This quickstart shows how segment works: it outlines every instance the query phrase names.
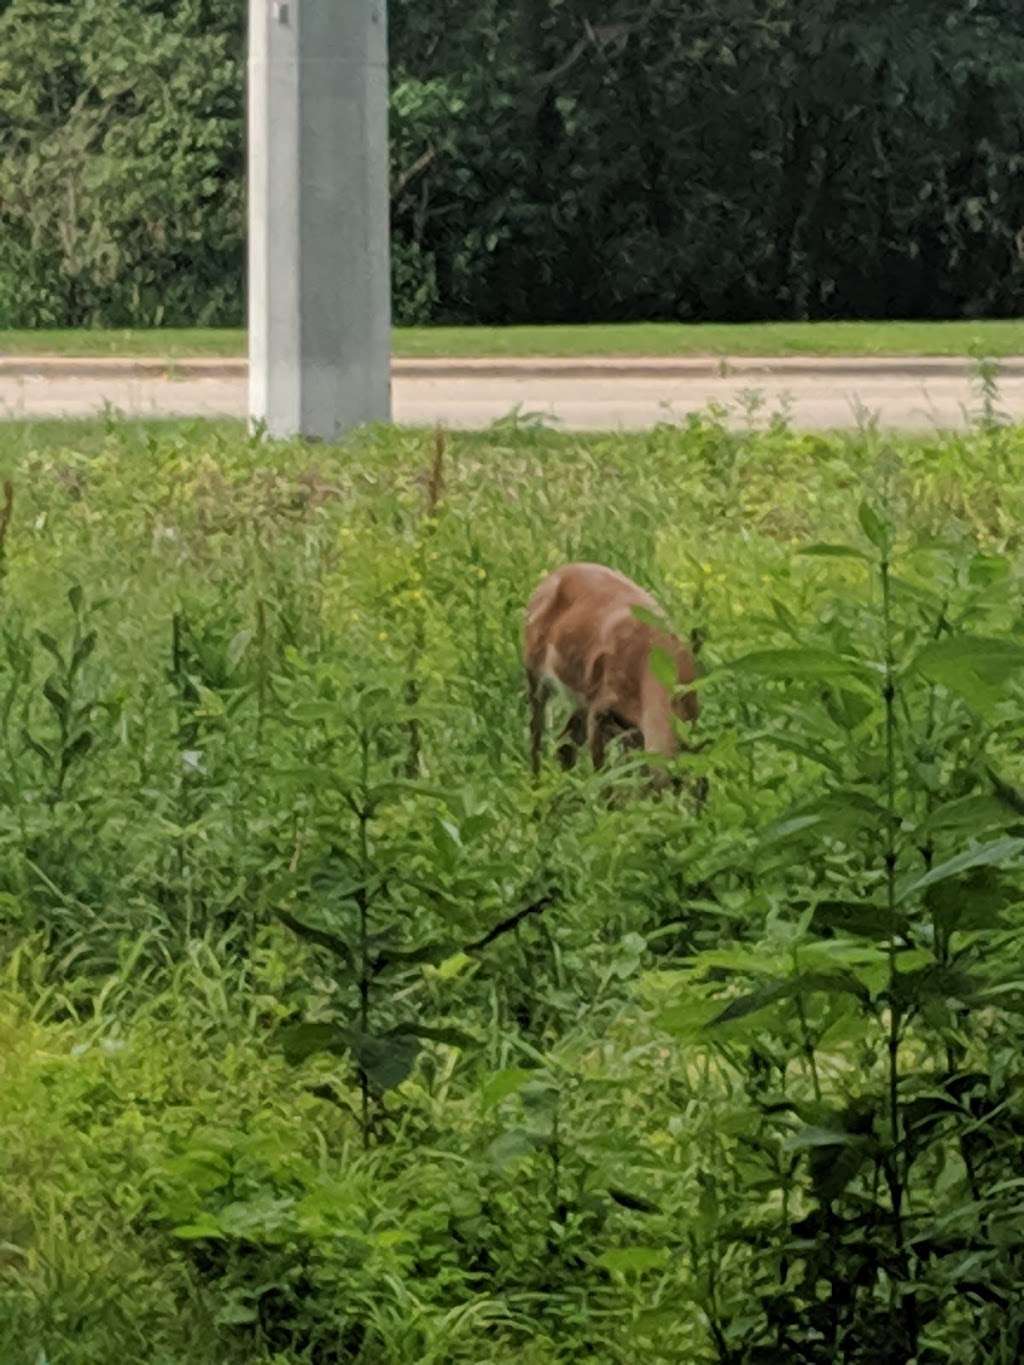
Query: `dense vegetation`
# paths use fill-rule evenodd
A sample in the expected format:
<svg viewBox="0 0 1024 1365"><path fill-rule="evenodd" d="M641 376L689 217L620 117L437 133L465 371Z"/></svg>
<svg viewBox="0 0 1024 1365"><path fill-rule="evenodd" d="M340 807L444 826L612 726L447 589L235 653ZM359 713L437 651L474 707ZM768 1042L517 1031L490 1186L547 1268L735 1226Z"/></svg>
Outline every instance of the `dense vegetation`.
<svg viewBox="0 0 1024 1365"><path fill-rule="evenodd" d="M478 322L1014 315L1022 302L1024 12L1015 0L873 1L852 7L837 0L652 0L473 0L391 0L395 306L399 322ZM0 0L0 326L239 324L243 310L244 0Z"/></svg>
<svg viewBox="0 0 1024 1365"><path fill-rule="evenodd" d="M339 449L256 445L233 427L6 428L0 452L0 753L0 1358L8 1365L481 1362L952 1362L1015 1365L1023 1351L1020 1149L1024 1109L1021 665L1024 433L1000 427L991 382L972 434L919 442L795 435L778 419L766 433L729 434L714 414L640 437L565 438L515 422L454 440L442 458L424 434L383 432ZM571 556L613 562L656 589L681 625L704 633L704 752L680 762L687 777L709 776L709 802L647 796L625 755L605 772L527 774L518 639L522 603L544 566Z"/></svg>

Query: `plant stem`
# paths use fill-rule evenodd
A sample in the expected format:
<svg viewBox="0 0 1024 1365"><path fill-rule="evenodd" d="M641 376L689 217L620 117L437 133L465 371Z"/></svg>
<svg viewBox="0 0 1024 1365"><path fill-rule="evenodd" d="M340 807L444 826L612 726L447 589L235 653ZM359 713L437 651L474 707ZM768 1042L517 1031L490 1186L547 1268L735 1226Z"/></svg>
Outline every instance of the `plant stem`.
<svg viewBox="0 0 1024 1365"><path fill-rule="evenodd" d="M886 896L891 929L888 942L888 991L889 1001L888 1066L891 1154L887 1167L893 1218L893 1229L903 1279L909 1278L903 1213L903 1206L909 1172L909 1152L905 1148L901 1157L899 1083L899 1049L902 1017L897 1001L897 937L894 927L896 915L897 820L896 799L896 693L892 614L890 550L886 546L880 564L883 615L885 680L883 693L885 708L886 822L885 844ZM915 1304L912 1294L900 1297L907 1314L906 1330L915 1354L917 1333Z"/></svg>
<svg viewBox="0 0 1024 1365"><path fill-rule="evenodd" d="M551 1224L564 1223L564 1212L561 1206L561 1179L560 1094L556 1095L552 1119L552 1126L550 1142L551 1176ZM552 1234L548 1241L549 1254L555 1255L558 1249Z"/></svg>
<svg viewBox="0 0 1024 1365"><path fill-rule="evenodd" d="M2 585L6 570L6 540L13 514L14 492L13 483L8 479L2 485L3 501L0 505L0 585Z"/></svg>
<svg viewBox="0 0 1024 1365"><path fill-rule="evenodd" d="M798 993L797 998L797 1007L800 1024L804 1054L807 1061L816 1102L820 1103L822 1099L822 1093L816 1061L814 1045L809 1030L804 1000Z"/></svg>
<svg viewBox="0 0 1024 1365"><path fill-rule="evenodd" d="M885 679L883 693L885 708L886 783L886 821L885 854L887 907L891 921L896 918L896 886L895 879L897 855L895 844L896 801L895 746L895 688L892 640L890 565L887 553L880 564L885 642ZM890 1011L889 1044L889 1078L890 1118L894 1151L899 1145L898 1072L898 1051L900 1018L895 999L896 975L896 933L891 931L888 942Z"/></svg>
<svg viewBox="0 0 1024 1365"><path fill-rule="evenodd" d="M262 745L265 718L267 707L268 683L267 650L267 627L265 598L261 595L256 598L257 683L257 713L256 736L257 745Z"/></svg>
<svg viewBox="0 0 1024 1365"><path fill-rule="evenodd" d="M407 723L408 745L406 774L411 780L419 776L421 761L421 739L419 719L415 712L420 700L420 689L417 673L426 645L426 631L425 608L419 607L416 612L405 692L405 698L411 714ZM434 529L436 517L443 491L446 441L443 429L439 426L435 432L433 458L428 472L423 527L419 541L420 582L426 582L426 548Z"/></svg>
<svg viewBox="0 0 1024 1365"><path fill-rule="evenodd" d="M369 1031L371 971L369 947L369 900L367 883L370 865L368 825L371 812L369 802L369 760L370 736L365 724L360 731L362 793L358 814L361 883L356 894L359 919L359 1024L361 1037L365 1040ZM363 1149L368 1149L370 1134L370 1099L368 1074L361 1063L357 1069L361 1098L361 1124Z"/></svg>

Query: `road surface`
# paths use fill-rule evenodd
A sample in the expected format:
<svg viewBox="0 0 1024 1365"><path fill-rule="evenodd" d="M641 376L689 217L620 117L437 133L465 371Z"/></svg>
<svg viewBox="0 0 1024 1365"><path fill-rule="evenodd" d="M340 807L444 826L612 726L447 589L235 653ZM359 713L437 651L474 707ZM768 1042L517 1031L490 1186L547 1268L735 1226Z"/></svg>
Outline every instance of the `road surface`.
<svg viewBox="0 0 1024 1365"><path fill-rule="evenodd" d="M801 429L853 428L873 414L883 427L914 431L963 427L982 400L969 366L956 361L746 361L733 364L707 360L691 362L397 362L393 374L393 417L401 424L483 428L518 411L522 420L539 417L560 430L638 430L685 419L687 414L719 404L731 425L765 425L776 413L787 413L792 426ZM0 357L0 415L13 420L91 415L109 406L128 416L244 417L248 382L239 362L181 362L178 370L165 371L160 363L19 361ZM996 408L1007 417L1024 422L1024 361L1006 362L999 375Z"/></svg>

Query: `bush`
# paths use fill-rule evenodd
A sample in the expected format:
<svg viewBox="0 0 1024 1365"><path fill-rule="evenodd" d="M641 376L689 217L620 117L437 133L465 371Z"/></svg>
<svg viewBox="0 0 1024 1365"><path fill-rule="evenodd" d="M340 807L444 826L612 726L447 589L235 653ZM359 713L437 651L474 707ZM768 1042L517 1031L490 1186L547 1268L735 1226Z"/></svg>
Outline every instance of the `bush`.
<svg viewBox="0 0 1024 1365"><path fill-rule="evenodd" d="M4 243L0 253L0 326L218 325L240 321L243 295L243 86L237 6L227 6L233 23L226 25L201 4L163 6L93 0L70 6L58 0L13 0L0 15L0 105L3 111L3 154L0 175Z"/></svg>

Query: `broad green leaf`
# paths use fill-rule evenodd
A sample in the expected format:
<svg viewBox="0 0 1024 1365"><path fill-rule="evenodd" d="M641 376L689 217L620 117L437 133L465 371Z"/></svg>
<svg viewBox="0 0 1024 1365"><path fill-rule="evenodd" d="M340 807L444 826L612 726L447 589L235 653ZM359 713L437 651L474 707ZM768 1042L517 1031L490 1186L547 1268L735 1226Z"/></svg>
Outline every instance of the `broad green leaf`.
<svg viewBox="0 0 1024 1365"><path fill-rule="evenodd" d="M410 1075L415 1065L420 1049L418 1039L410 1034L390 1035L380 1038L367 1034L352 1034L352 1052L359 1066L365 1073L372 1088L380 1093L395 1088Z"/></svg>
<svg viewBox="0 0 1024 1365"><path fill-rule="evenodd" d="M836 558L851 558L867 563L871 562L870 557L855 547L842 544L818 543L806 547L798 551L799 555L807 557Z"/></svg>
<svg viewBox="0 0 1024 1365"><path fill-rule="evenodd" d="M75 651L72 658L69 671L73 678L93 652L98 638L96 630L92 630L82 639Z"/></svg>
<svg viewBox="0 0 1024 1365"><path fill-rule="evenodd" d="M995 582L1004 582L1010 574L1010 564L1004 556L979 554L974 555L968 567L969 581L976 586L986 587Z"/></svg>
<svg viewBox="0 0 1024 1365"><path fill-rule="evenodd" d="M300 879L298 871L285 870L277 874L271 882L267 885L264 893L266 901L271 904L277 901L284 899L298 886Z"/></svg>
<svg viewBox="0 0 1024 1365"><path fill-rule="evenodd" d="M481 1104L484 1111L489 1111L516 1092L530 1079L532 1071L522 1068L507 1068L492 1075L481 1090Z"/></svg>
<svg viewBox="0 0 1024 1365"><path fill-rule="evenodd" d="M658 1205L651 1201L617 1187L608 1187L608 1195L616 1204L633 1212L655 1214L661 1211Z"/></svg>
<svg viewBox="0 0 1024 1365"><path fill-rule="evenodd" d="M448 957L438 964L434 970L437 978L444 981L453 980L463 973L466 969L476 966L476 959L460 951Z"/></svg>
<svg viewBox="0 0 1024 1365"><path fill-rule="evenodd" d="M999 801L1018 816L1024 815L1024 795L1001 777L992 767L988 766L986 770L996 796Z"/></svg>
<svg viewBox="0 0 1024 1365"><path fill-rule="evenodd" d="M900 904L942 881L948 880L974 868L998 865L1020 855L1024 850L1024 839L1005 837L963 852L924 873L903 880L897 888L896 902Z"/></svg>
<svg viewBox="0 0 1024 1365"><path fill-rule="evenodd" d="M57 684L56 678L51 676L44 683L42 689L43 694L59 717L66 719L68 712L68 702L67 697Z"/></svg>
<svg viewBox="0 0 1024 1365"><path fill-rule="evenodd" d="M338 772L325 765L306 764L288 768L275 768L273 771L275 779L288 786L296 785L302 792L328 790L337 791L340 785Z"/></svg>
<svg viewBox="0 0 1024 1365"><path fill-rule="evenodd" d="M872 967L880 963L888 963L888 952L887 945L865 942L861 943L839 938L818 938L802 943L797 950L802 969L815 972L852 971L855 975L864 967Z"/></svg>
<svg viewBox="0 0 1024 1365"><path fill-rule="evenodd" d="M943 601L940 596L917 584L897 576L890 576L890 586L895 600L902 600L919 608L926 612L930 621L936 619L943 608Z"/></svg>
<svg viewBox="0 0 1024 1365"><path fill-rule="evenodd" d="M94 736L91 731L85 730L80 732L64 751L65 762L69 763L83 756L90 751L94 742Z"/></svg>
<svg viewBox="0 0 1024 1365"><path fill-rule="evenodd" d="M887 524L880 515L867 501L863 501L858 510L858 520L867 537L876 548L885 552L889 543L890 531Z"/></svg>
<svg viewBox="0 0 1024 1365"><path fill-rule="evenodd" d="M851 973L844 970L812 971L803 973L799 978L799 993L824 993L829 995L844 994L852 996L863 1004L869 1001L869 993L860 981Z"/></svg>
<svg viewBox="0 0 1024 1365"><path fill-rule="evenodd" d="M318 946L326 949L346 963L349 967L354 969L355 963L353 951L345 941L338 936L300 921L288 912L283 910L277 910L277 918L300 937Z"/></svg>
<svg viewBox="0 0 1024 1365"><path fill-rule="evenodd" d="M857 1140L854 1136L843 1130L812 1125L808 1125L786 1139L783 1145L785 1151L794 1151L812 1148L843 1146Z"/></svg>
<svg viewBox="0 0 1024 1365"><path fill-rule="evenodd" d="M406 950L385 949L377 955L372 965L373 975L379 975L393 968L407 968L418 965L430 964L434 965L448 961L456 950L456 945L449 943L435 943L425 945L419 948Z"/></svg>
<svg viewBox="0 0 1024 1365"><path fill-rule="evenodd" d="M27 730L23 730L22 737L26 744L45 764L53 764L53 755L46 746L31 736Z"/></svg>
<svg viewBox="0 0 1024 1365"><path fill-rule="evenodd" d="M660 1013L654 1021L657 1027L674 1036L693 1041L699 1039L721 1008L719 1001L711 1000L696 995L681 1004L669 1007Z"/></svg>
<svg viewBox="0 0 1024 1365"><path fill-rule="evenodd" d="M931 642L924 646L913 659L911 668L928 681L944 687L958 695L974 709L984 714L989 711L1005 696L1009 682L1024 669L1024 647L1008 639L961 635Z"/></svg>
<svg viewBox="0 0 1024 1365"><path fill-rule="evenodd" d="M794 836L816 827L821 823L821 816L816 814L804 814L786 818L767 827L761 834L758 841L761 847L769 847L777 843L788 841Z"/></svg>
<svg viewBox="0 0 1024 1365"><path fill-rule="evenodd" d="M251 643L253 636L253 631L249 628L244 628L238 631L229 643L227 651L227 657L229 664L232 669L236 668Z"/></svg>
<svg viewBox="0 0 1024 1365"><path fill-rule="evenodd" d="M798 623L786 605L775 597L770 597L770 602L774 617L773 624L777 624L794 639L799 641L802 633Z"/></svg>
<svg viewBox="0 0 1024 1365"><path fill-rule="evenodd" d="M649 668L656 681L671 694L678 685L678 676L675 664L670 655L662 648L656 646L651 649L649 657Z"/></svg>
<svg viewBox="0 0 1024 1365"><path fill-rule="evenodd" d="M1008 980L980 988L976 993L974 999L976 1005L993 1005L1002 1010L1024 1015L1024 980Z"/></svg>
<svg viewBox="0 0 1024 1365"><path fill-rule="evenodd" d="M765 742L784 752L788 752L816 763L832 772L836 776L840 776L842 769L839 760L820 747L771 732L762 732L743 743Z"/></svg>
<svg viewBox="0 0 1024 1365"><path fill-rule="evenodd" d="M786 980L774 981L746 995L733 1000L730 1004L710 1021L710 1027L715 1027L738 1020L760 1011L781 1000L795 995L798 991L798 977Z"/></svg>
<svg viewBox="0 0 1024 1365"><path fill-rule="evenodd" d="M751 653L723 666L728 671L776 680L860 681L866 672L861 662L827 650L807 647L763 650Z"/></svg>
<svg viewBox="0 0 1024 1365"><path fill-rule="evenodd" d="M844 839L862 830L882 830L889 819L886 810L871 798L856 790L840 790L827 793L816 801L791 812L788 816L765 829L758 842L764 846L786 841L808 831Z"/></svg>
<svg viewBox="0 0 1024 1365"><path fill-rule="evenodd" d="M326 720L341 720L345 714L344 708L341 702L313 701L295 703L290 709L289 714L293 719L304 722L312 722Z"/></svg>
<svg viewBox="0 0 1024 1365"><path fill-rule="evenodd" d="M660 1269L667 1263L668 1251L663 1248L635 1246L626 1248L610 1249L597 1258L596 1264L615 1274L628 1275L633 1274L638 1275L647 1271Z"/></svg>
<svg viewBox="0 0 1024 1365"><path fill-rule="evenodd" d="M752 947L727 947L708 950L701 954L696 965L705 969L720 969L731 972L758 975L771 972L773 968L771 961L766 958L765 954Z"/></svg>
<svg viewBox="0 0 1024 1365"><path fill-rule="evenodd" d="M855 1140L838 1147L811 1147L807 1149L809 1173L816 1198L824 1204L839 1197L861 1170L868 1156L869 1146L864 1140Z"/></svg>
<svg viewBox="0 0 1024 1365"><path fill-rule="evenodd" d="M373 788L371 793L372 801L377 802L386 796L405 794L425 796L437 799L447 804L451 801L452 796L451 792L443 788L431 786L418 781L403 779L390 779L376 784Z"/></svg>
<svg viewBox="0 0 1024 1365"><path fill-rule="evenodd" d="M822 901L814 907L812 925L816 931L829 930L837 934L876 939L886 939L895 934L905 934L910 926L904 915L891 915L886 908L868 903L833 901Z"/></svg>
<svg viewBox="0 0 1024 1365"><path fill-rule="evenodd" d="M913 665L921 672L943 682L943 670L965 669L972 673L994 682L1001 682L1019 672L1024 665L1024 646L1006 637L986 637L964 634L929 642L918 652Z"/></svg>
<svg viewBox="0 0 1024 1365"><path fill-rule="evenodd" d="M874 826L880 821L889 821L888 811L876 800L862 791L852 788L844 788L832 791L815 803L815 808L829 814L840 813L848 816L866 827Z"/></svg>
<svg viewBox="0 0 1024 1365"><path fill-rule="evenodd" d="M217 1326L241 1326L259 1322L259 1310L251 1304L243 1301L234 1301L226 1304L218 1310L214 1317L214 1321Z"/></svg>
<svg viewBox="0 0 1024 1365"><path fill-rule="evenodd" d="M279 1031L277 1038L287 1060L293 1064L299 1064L311 1056L320 1053L342 1054L349 1049L351 1037L348 1031L328 1022L305 1022L289 1026Z"/></svg>
<svg viewBox="0 0 1024 1365"><path fill-rule="evenodd" d="M59 646L54 637L47 633L42 631L37 631L37 637L40 643L51 655L54 659L57 665L59 670L63 671L64 667L64 658Z"/></svg>
<svg viewBox="0 0 1024 1365"><path fill-rule="evenodd" d="M181 1240L225 1240L225 1234L214 1216L205 1213L191 1222L179 1225L172 1229L172 1236Z"/></svg>
<svg viewBox="0 0 1024 1365"><path fill-rule="evenodd" d="M389 1030L385 1037L389 1038L412 1037L427 1041L431 1041L461 1049L466 1049L478 1046L478 1040L464 1031L455 1028L430 1026L417 1023L402 1023Z"/></svg>
<svg viewBox="0 0 1024 1365"><path fill-rule="evenodd" d="M945 1002L951 1000L969 1002L977 992L979 982L960 968L935 962L908 972L897 970L893 982L893 996L903 1006L920 1005L930 1000Z"/></svg>
<svg viewBox="0 0 1024 1365"><path fill-rule="evenodd" d="M543 1115L551 1115L557 1107L560 1097L560 1090L552 1080L544 1078L542 1074L534 1074L521 1088L519 1093L525 1108L535 1114Z"/></svg>
<svg viewBox="0 0 1024 1365"><path fill-rule="evenodd" d="M846 742L857 742L860 733L880 708L882 693L879 684L857 683L855 691L846 683L835 691L827 690L822 694L821 700L828 717L837 728L843 731Z"/></svg>
<svg viewBox="0 0 1024 1365"><path fill-rule="evenodd" d="M940 927L947 932L970 931L993 928L1001 924L1005 913L1013 903L1020 901L1022 893L1005 884L991 868L976 868L964 878L942 882L928 889L924 897L925 906Z"/></svg>
<svg viewBox="0 0 1024 1365"><path fill-rule="evenodd" d="M190 1147L178 1157L171 1158L166 1164L166 1169L173 1175L184 1180L191 1190L206 1193L223 1188L230 1182L231 1164L223 1150L211 1145Z"/></svg>
<svg viewBox="0 0 1024 1365"><path fill-rule="evenodd" d="M514 1161L528 1157L546 1145L548 1141L543 1135L521 1127L516 1127L502 1134L488 1146L488 1156L493 1163L500 1168Z"/></svg>
<svg viewBox="0 0 1024 1365"><path fill-rule="evenodd" d="M710 1028L733 1022L758 1012L784 999L814 993L832 994L836 993L849 994L863 1001L869 997L865 987L850 974L837 971L833 972L807 972L769 983L748 994L733 1001L719 1014L711 1020Z"/></svg>
<svg viewBox="0 0 1024 1365"><path fill-rule="evenodd" d="M717 967L726 972L748 972L752 976L758 976L773 971L773 964L765 954L754 947L713 947L700 955L695 965L708 971Z"/></svg>
<svg viewBox="0 0 1024 1365"><path fill-rule="evenodd" d="M255 1233L265 1240L269 1235L280 1232L290 1224L295 1202L290 1196L279 1197L267 1190L250 1198L233 1201L218 1212L218 1223L229 1236L245 1238Z"/></svg>
<svg viewBox="0 0 1024 1365"><path fill-rule="evenodd" d="M969 831L979 832L995 825L1004 825L1021 817L995 795L971 795L947 802L935 808L921 826L921 830L930 832Z"/></svg>

